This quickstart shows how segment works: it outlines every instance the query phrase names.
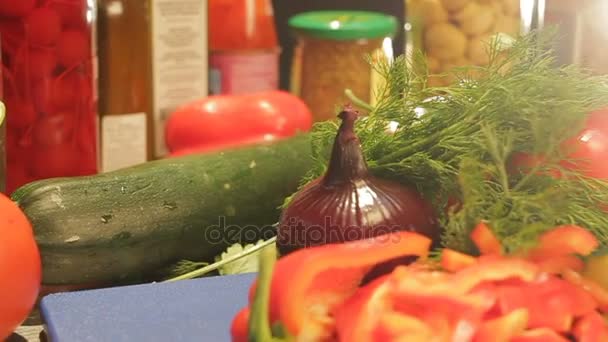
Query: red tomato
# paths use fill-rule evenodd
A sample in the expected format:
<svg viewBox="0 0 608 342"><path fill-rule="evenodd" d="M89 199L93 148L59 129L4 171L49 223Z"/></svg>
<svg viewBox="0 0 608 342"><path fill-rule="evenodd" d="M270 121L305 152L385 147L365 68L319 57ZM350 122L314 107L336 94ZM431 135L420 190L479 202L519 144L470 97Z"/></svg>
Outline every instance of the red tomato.
<svg viewBox="0 0 608 342"><path fill-rule="evenodd" d="M563 151L568 155L569 161L563 161L559 164L565 168L578 171L587 176L600 179L608 179L608 153L608 109L591 113L587 121L585 128L575 137L566 141L562 146ZM524 153L514 153L511 158L509 167L511 172L526 172L533 168L542 164L545 162L545 157L538 155L532 155ZM548 174L554 177L559 177L561 176L558 170L548 171Z"/></svg>
<svg viewBox="0 0 608 342"><path fill-rule="evenodd" d="M18 99L11 98L7 98L6 102L7 124L10 130L23 128L28 127L33 124L36 118L36 113L33 105L29 102L22 101Z"/></svg>
<svg viewBox="0 0 608 342"><path fill-rule="evenodd" d="M47 178L76 176L79 175L79 152L78 147L68 143L64 143L60 145L50 146L41 146L33 149L31 171L33 176L40 178Z"/></svg>
<svg viewBox="0 0 608 342"><path fill-rule="evenodd" d="M58 52L57 50L58 59L61 65L67 68L71 67L85 61L90 56L91 50L87 34L84 33L79 30L65 30L62 34L58 42Z"/></svg>
<svg viewBox="0 0 608 342"><path fill-rule="evenodd" d="M248 329L248 324L250 313L249 307L246 307L239 312L235 317L232 322L231 326L231 330L232 342L249 342Z"/></svg>
<svg viewBox="0 0 608 342"><path fill-rule="evenodd" d="M33 127L33 141L35 145L50 146L54 146L69 142L73 135L75 127L74 120L74 114L70 113L60 113L57 115L43 117L37 120Z"/></svg>
<svg viewBox="0 0 608 342"><path fill-rule="evenodd" d="M61 76L52 81L51 95L50 100L55 110L61 110L74 108L77 103L74 94L83 94L84 89L79 89L79 79L77 73L69 73L69 74Z"/></svg>
<svg viewBox="0 0 608 342"><path fill-rule="evenodd" d="M173 112L167 121L166 134L166 142L171 152L194 148L203 148L250 140L257 137L261 139L267 135L273 135L280 138L292 136L299 131L308 131L312 125L312 116L306 105L298 98L288 93L280 91L271 91L245 95L229 95L211 96L207 98L189 103Z"/></svg>
<svg viewBox="0 0 608 342"><path fill-rule="evenodd" d="M3 340L11 334L17 326L24 321L35 303L39 292L41 280L41 265L39 252L33 234L31 224L15 203L0 193L0 320L0 340Z"/></svg>
<svg viewBox="0 0 608 342"><path fill-rule="evenodd" d="M30 80L38 80L43 78L47 78L51 77L53 71L57 65L57 58L53 49L46 48L42 49L29 49L29 53L27 57L29 69L29 76Z"/></svg>
<svg viewBox="0 0 608 342"><path fill-rule="evenodd" d="M608 110L593 112L589 118L585 128L577 137L566 142L565 147L570 152L569 157L575 160L571 162L562 162L562 166L573 169L577 169L587 176L602 179L608 178Z"/></svg>
<svg viewBox="0 0 608 342"><path fill-rule="evenodd" d="M36 0L0 0L0 15L10 17L21 17L25 15L30 12L34 8L36 4Z"/></svg>
<svg viewBox="0 0 608 342"><path fill-rule="evenodd" d="M86 27L86 22L85 22L87 6L85 1L65 1L56 0L50 1L49 7L55 10L59 15L64 28L81 29Z"/></svg>
<svg viewBox="0 0 608 342"><path fill-rule="evenodd" d="M42 45L52 45L57 41L61 33L61 21L59 16L52 8L42 7L36 9L29 14L26 20L26 29L28 42L33 46Z"/></svg>

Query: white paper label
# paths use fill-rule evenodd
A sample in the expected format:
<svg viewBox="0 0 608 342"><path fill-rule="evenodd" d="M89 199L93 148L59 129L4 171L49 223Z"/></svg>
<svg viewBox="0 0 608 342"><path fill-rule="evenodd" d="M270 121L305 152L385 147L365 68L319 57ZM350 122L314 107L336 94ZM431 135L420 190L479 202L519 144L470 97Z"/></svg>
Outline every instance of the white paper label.
<svg viewBox="0 0 608 342"><path fill-rule="evenodd" d="M135 114L111 115L106 115L102 117L101 141L102 149L102 171L106 172L146 162L147 160L147 144L146 113L133 113Z"/></svg>
<svg viewBox="0 0 608 342"><path fill-rule="evenodd" d="M166 120L173 110L182 105L208 95L207 0L152 0L152 26L153 70L155 149L155 157L163 157L166 153L165 138L164 133Z"/></svg>

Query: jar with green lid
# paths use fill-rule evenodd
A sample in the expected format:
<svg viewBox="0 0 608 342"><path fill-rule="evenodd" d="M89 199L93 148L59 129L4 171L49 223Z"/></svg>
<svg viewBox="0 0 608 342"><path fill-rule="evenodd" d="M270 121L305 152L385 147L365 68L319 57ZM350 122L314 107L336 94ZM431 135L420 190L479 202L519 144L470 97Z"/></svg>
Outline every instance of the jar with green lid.
<svg viewBox="0 0 608 342"><path fill-rule="evenodd" d="M369 62L369 57L381 52L384 42L395 34L398 26L396 18L380 13L361 11L318 11L299 14L289 19L289 26L297 34L298 40L293 62L292 91L300 96L310 108L317 122L335 118L337 107L347 101L343 92L349 88L360 98L365 101L371 101L373 86L373 69Z"/></svg>

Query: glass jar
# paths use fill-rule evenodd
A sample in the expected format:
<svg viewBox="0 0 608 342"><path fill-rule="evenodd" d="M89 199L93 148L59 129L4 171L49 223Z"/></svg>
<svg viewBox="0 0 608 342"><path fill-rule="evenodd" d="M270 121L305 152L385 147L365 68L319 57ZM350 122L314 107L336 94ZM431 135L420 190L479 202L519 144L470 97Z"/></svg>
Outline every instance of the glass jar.
<svg viewBox="0 0 608 342"><path fill-rule="evenodd" d="M395 34L397 27L397 21L394 17L378 13L359 11L322 11L303 13L290 18L289 25L297 33L298 43L294 56L292 83L292 91L298 94L310 108L317 122L336 118L336 106L343 105L347 100L343 92L349 88L356 96L365 101L370 102L372 91L373 72L368 57L381 50L385 39Z"/></svg>
<svg viewBox="0 0 608 342"><path fill-rule="evenodd" d="M520 12L520 0L407 0L407 7L408 55L415 50L421 50L425 53L429 73L433 75L429 80L429 86L442 86L450 84L453 80L449 75L453 68L472 65L480 66L487 65L489 58L488 50L492 37L500 32L515 38L519 36L524 26ZM521 0L525 3L534 3L534 1Z"/></svg>
<svg viewBox="0 0 608 342"><path fill-rule="evenodd" d="M7 189L8 193L30 181L54 177L86 175L97 173L97 162L96 67L95 30L96 11L95 0L50 0L40 1L26 0L10 2L0 6L0 30L2 53L4 98L7 111Z"/></svg>

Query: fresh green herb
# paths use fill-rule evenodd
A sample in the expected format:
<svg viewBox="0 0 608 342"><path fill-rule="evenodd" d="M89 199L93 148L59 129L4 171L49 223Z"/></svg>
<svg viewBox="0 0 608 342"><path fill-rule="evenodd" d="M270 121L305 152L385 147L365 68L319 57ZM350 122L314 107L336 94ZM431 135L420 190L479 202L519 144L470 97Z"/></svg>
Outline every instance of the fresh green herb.
<svg viewBox="0 0 608 342"><path fill-rule="evenodd" d="M197 270L203 267L209 266L209 262L200 262L188 260L181 260L159 273L163 275L168 275L164 278L168 278L168 279L180 276Z"/></svg>
<svg viewBox="0 0 608 342"><path fill-rule="evenodd" d="M220 275L232 275L253 272L257 272L259 267L259 260L260 250L237 260L235 260L219 268ZM243 246L237 243L231 246L214 260L217 262L224 260L236 255L240 255L241 253L259 245L264 244L265 241L261 240L256 244L250 244Z"/></svg>
<svg viewBox="0 0 608 342"><path fill-rule="evenodd" d="M419 56L409 59L402 57L375 67L386 80L385 86L378 90L378 101L367 117L359 122L357 128L370 169L376 175L392 179L417 188L435 207L444 228L443 245L465 252L475 252L468 239L471 230L479 220L487 220L508 249L513 250L533 242L540 233L558 224L578 224L591 230L604 245L608 244L608 216L599 204L608 202L608 183L599 180L586 178L576 172L561 169L558 162L566 158L559 147L567 139L580 131L589 112L608 105L608 78L595 76L575 66L557 67L551 46L554 38L552 33L536 32L515 41L506 52L502 44L494 44L491 49L491 61L487 67L461 67L451 75L459 81L453 86L434 88L426 86L429 75L424 70L424 59ZM313 151L317 164L304 180L304 184L324 173L337 127L333 121L316 124L313 130ZM544 156L545 162L524 175L510 171L510 158L518 152ZM450 197L462 201L462 208L456 212L445 210ZM397 123L398 127L393 134L386 133L389 122ZM561 171L562 177L550 177L551 170Z"/></svg>
<svg viewBox="0 0 608 342"><path fill-rule="evenodd" d="M201 268L197 267L193 267L197 263L190 261L183 260L177 265L179 266L181 262L181 268L176 268L173 272L175 276L167 280L168 282L189 279L197 278L219 270L221 274L237 274L227 272L237 272L238 270L251 269L251 256L255 257L262 249L275 249L276 237L274 237L268 240L259 242L255 245L249 246L238 252L230 251L219 256L219 260L214 263ZM190 270L187 273L181 272L185 270Z"/></svg>

